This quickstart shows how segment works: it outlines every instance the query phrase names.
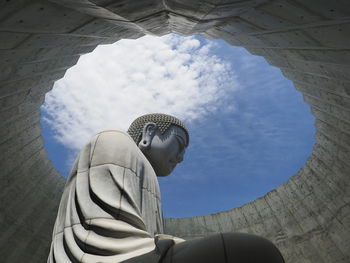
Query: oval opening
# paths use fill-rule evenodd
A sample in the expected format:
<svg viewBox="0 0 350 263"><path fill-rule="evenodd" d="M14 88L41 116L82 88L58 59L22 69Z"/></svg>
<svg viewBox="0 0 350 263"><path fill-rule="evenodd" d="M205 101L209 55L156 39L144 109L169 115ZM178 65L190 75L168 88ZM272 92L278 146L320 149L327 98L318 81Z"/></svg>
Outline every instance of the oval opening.
<svg viewBox="0 0 350 263"><path fill-rule="evenodd" d="M220 40L207 40L198 36L182 37L175 35L168 35L160 38L148 36L137 40L123 40L112 45L100 46L92 53L82 56L77 65L68 70L64 78L56 82L53 91L47 94L45 103L42 108L43 135L50 158L63 176L67 176L72 162L79 150L90 137L100 130L114 128L126 130L133 119L145 113L156 112L170 113L184 120L190 131L191 142L184 159L170 176L160 179L164 217L186 217L214 213L240 206L265 194L286 181L302 167L310 154L314 143L314 118L310 112L309 106L303 102L301 94L294 89L291 82L283 77L279 69L271 66L261 57L251 55L245 49L231 46Z"/></svg>

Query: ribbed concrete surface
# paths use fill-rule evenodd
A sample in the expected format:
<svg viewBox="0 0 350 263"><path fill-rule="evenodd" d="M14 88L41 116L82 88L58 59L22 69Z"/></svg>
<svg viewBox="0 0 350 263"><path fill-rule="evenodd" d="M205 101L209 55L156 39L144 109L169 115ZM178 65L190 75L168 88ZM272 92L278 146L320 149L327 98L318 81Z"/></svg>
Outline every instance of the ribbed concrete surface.
<svg viewBox="0 0 350 263"><path fill-rule="evenodd" d="M199 34L209 38L221 38L234 45L244 46L253 54L264 56L271 64L279 67L287 77L293 80L297 89L304 94L305 101L310 105L316 118L317 140L312 154L303 168L285 184L261 198L244 206L217 214L200 217L166 220L167 233L192 238L219 231L238 231L256 233L270 238L280 247L288 262L312 263L349 262L350 246L350 188L349 183L350 161L350 3L346 0L282 0L278 1L260 0L232 1L158 0L119 0L55 0L50 1L22 0L7 0L0 3L0 71L0 102L1 108L0 153L1 182L0 223L1 227L0 244L1 262L45 262L51 237L52 226L64 181L53 168L47 157L40 134L39 108L43 101L45 93L51 89L54 81L62 77L67 69L76 63L80 55L92 51L96 45L111 43L123 38L137 38L145 34L163 35L172 32L188 35Z"/></svg>

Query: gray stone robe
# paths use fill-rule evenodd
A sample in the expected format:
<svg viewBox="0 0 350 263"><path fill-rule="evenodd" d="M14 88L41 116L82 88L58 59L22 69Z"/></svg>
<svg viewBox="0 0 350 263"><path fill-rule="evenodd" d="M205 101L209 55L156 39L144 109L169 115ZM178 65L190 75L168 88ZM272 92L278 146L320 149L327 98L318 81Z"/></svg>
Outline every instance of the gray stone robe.
<svg viewBox="0 0 350 263"><path fill-rule="evenodd" d="M54 228L51 248L48 260L49 263L86 262L119 262L145 254L155 249L154 235L163 232L163 228L159 187L155 172L148 161L128 134L117 130L111 130L99 133L83 148L76 160L69 178L65 186Z"/></svg>

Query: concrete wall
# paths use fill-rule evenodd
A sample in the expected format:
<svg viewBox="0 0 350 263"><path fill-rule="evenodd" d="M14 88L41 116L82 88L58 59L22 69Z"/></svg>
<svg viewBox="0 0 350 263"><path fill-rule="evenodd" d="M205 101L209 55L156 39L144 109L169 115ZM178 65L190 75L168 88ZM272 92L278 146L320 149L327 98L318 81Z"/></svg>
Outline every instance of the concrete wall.
<svg viewBox="0 0 350 263"><path fill-rule="evenodd" d="M244 1L228 0L215 1L181 0L118 0L5 0L0 2L0 102L1 108L0 153L1 182L0 223L1 228L0 243L1 262L45 262L57 207L64 180L53 168L47 156L41 137L39 106L43 103L45 93L51 89L54 81L62 77L67 69L75 64L81 54L91 52L97 45L111 43L123 38L137 38L145 34L163 35L172 32L188 35L199 34L209 38L222 38L233 45L244 46L253 54L263 56L272 64L280 68L285 76L293 81L297 89L301 92L316 118L317 140L312 154L303 168L285 184L261 198L244 206L217 214L200 217L166 220L166 229L168 233L189 238L193 238L220 231L236 231L256 233L270 238L280 247L288 262L312 263L349 262L350 246L350 187L349 183L350 161L350 3L346 0L275 0L248 0Z"/></svg>

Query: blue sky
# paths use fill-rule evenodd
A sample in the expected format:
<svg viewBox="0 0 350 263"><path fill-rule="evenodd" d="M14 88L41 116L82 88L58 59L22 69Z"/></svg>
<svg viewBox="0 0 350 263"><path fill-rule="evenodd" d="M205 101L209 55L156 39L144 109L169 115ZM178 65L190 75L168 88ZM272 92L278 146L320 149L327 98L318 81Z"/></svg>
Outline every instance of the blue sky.
<svg viewBox="0 0 350 263"><path fill-rule="evenodd" d="M190 131L191 143L185 155L185 159L169 177L159 179L162 195L163 212L166 217L186 217L214 213L240 206L261 196L286 181L301 168L310 154L314 141L314 120L308 105L304 103L301 94L294 89L291 82L283 77L279 69L269 65L263 58L251 55L243 48L233 47L220 40L206 40L197 36L186 38L172 35L161 39L153 37L126 41L112 47L100 48L96 54L85 55L76 68L70 70L62 81L56 83L54 90L46 99L47 103L42 108L42 122L44 139L49 155L55 166L64 176L68 175L71 163L82 146L95 132L105 128L118 128L126 130L130 122L139 115L150 112L163 112L173 114L184 120ZM89 96L95 99L91 102L87 102ZM146 89L148 93L144 94L140 88ZM118 90L123 90L124 98Z"/></svg>

